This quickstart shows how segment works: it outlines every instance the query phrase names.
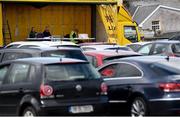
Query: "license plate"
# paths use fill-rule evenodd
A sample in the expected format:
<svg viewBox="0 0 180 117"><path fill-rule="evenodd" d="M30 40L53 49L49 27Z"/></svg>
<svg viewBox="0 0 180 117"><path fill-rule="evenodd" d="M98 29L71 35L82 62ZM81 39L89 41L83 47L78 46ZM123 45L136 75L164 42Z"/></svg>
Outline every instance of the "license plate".
<svg viewBox="0 0 180 117"><path fill-rule="evenodd" d="M69 108L69 112L76 114L77 113L89 113L94 111L93 108L93 106L91 105L86 105L84 106L72 106Z"/></svg>

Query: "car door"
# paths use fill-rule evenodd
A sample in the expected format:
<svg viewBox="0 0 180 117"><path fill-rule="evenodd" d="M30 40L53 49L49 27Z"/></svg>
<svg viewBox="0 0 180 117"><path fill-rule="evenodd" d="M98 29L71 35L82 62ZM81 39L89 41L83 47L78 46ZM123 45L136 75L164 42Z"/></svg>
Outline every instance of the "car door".
<svg viewBox="0 0 180 117"><path fill-rule="evenodd" d="M169 44L165 43L157 43L155 44L154 45L154 46L150 54L151 55L168 55L169 54L168 50L169 52Z"/></svg>
<svg viewBox="0 0 180 117"><path fill-rule="evenodd" d="M3 82L9 72L10 66L10 64L3 64L5 65L1 65L0 68L0 115L2 115L6 112L9 111L5 109L4 106L6 106L6 103L3 103L7 100L4 100L4 99L1 94L2 94L3 89L2 91L3 83Z"/></svg>
<svg viewBox="0 0 180 117"><path fill-rule="evenodd" d="M133 82L135 85L136 80L142 77L142 73L140 69L135 65L127 62L121 62L116 64L116 71L115 75L112 76L114 77L109 77L104 79L110 87L109 91L110 103L111 101L113 102L126 103L128 99L129 96L133 90ZM101 69L98 71L102 74L103 73L105 69ZM112 64L105 68L107 68L112 66L115 64Z"/></svg>
<svg viewBox="0 0 180 117"><path fill-rule="evenodd" d="M9 72L6 78L3 82L3 84L1 88L0 96L3 101L1 102L3 110L3 114L8 115L15 115L17 112L18 105L20 102L20 101L25 94L24 92L24 88L28 87L30 85L29 82L29 72L30 66L29 64L21 63L16 63L12 64Z"/></svg>
<svg viewBox="0 0 180 117"><path fill-rule="evenodd" d="M137 52L143 55L149 55L151 52L153 47L153 43L149 43L151 44L147 44L139 48Z"/></svg>

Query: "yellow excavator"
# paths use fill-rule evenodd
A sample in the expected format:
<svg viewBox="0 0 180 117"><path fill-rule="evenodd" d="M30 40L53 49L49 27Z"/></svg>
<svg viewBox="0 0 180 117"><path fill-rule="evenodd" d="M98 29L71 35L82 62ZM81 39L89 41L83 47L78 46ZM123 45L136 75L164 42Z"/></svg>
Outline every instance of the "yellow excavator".
<svg viewBox="0 0 180 117"><path fill-rule="evenodd" d="M107 42L111 43L115 43L119 45L124 45L132 43L141 41L141 39L140 32L139 32L137 24L133 20L131 16L124 6L122 4L120 5L114 4L116 5L99 5L97 6L98 12L104 25L106 33L107 33Z"/></svg>

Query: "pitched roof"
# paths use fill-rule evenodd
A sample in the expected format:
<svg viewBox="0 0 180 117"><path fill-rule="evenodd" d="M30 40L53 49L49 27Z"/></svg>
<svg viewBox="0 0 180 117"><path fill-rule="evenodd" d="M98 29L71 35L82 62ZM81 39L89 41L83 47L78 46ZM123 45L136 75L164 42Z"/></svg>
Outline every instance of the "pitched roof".
<svg viewBox="0 0 180 117"><path fill-rule="evenodd" d="M155 11L157 11L161 8L162 8L175 11L179 11L180 13L180 9L172 7L170 7L162 5L151 5L149 6L139 6L136 10L133 16L133 20L134 20L139 24L140 28L143 24L145 22L155 13L157 12Z"/></svg>
<svg viewBox="0 0 180 117"><path fill-rule="evenodd" d="M141 6L137 7L136 11L134 13L133 18L139 25L142 21L143 23L143 20L151 14L159 5L153 5L149 6Z"/></svg>

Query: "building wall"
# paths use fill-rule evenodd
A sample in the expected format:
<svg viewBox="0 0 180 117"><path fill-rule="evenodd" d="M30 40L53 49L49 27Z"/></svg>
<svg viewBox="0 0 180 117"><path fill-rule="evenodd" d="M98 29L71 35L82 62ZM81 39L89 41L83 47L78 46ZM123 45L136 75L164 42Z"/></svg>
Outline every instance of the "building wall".
<svg viewBox="0 0 180 117"><path fill-rule="evenodd" d="M148 29L152 30L152 21L154 21L159 20L160 22L161 27L161 31L162 33L175 32L180 31L180 12L176 11L168 10L169 9L160 8L149 20L144 23L142 28L144 29Z"/></svg>
<svg viewBox="0 0 180 117"><path fill-rule="evenodd" d="M43 32L45 26L49 26L50 31L52 35L58 35L63 36L70 33L73 29L73 28L77 28L79 31L79 33L87 33L91 38L91 6L89 5L48 5L40 8L36 8L31 5L21 4L4 4L3 11L3 16L5 20L8 20L10 27L10 28L12 35L13 41L25 40L27 38L30 31L31 27L35 27L36 32Z"/></svg>

